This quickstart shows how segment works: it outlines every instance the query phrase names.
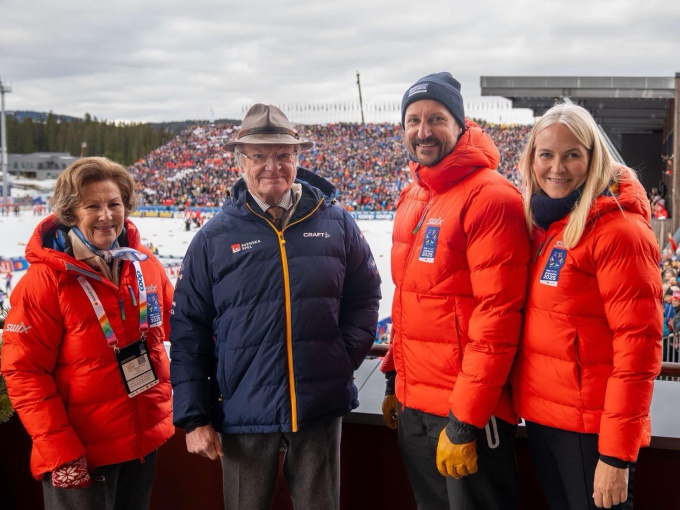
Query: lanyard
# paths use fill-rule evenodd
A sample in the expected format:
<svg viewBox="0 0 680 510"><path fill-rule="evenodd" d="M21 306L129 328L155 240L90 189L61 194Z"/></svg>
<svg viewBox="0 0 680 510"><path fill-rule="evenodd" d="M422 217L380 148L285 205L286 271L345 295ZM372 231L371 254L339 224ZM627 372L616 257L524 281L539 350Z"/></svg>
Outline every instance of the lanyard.
<svg viewBox="0 0 680 510"><path fill-rule="evenodd" d="M98 319L108 345L118 351L118 340L111 326L106 313L96 293L86 278L82 276L76 277L89 299L92 307ZM133 263L135 270L138 287L139 295L138 301L140 322L139 327L143 337L149 327L147 313L147 296L140 263L136 261Z"/></svg>

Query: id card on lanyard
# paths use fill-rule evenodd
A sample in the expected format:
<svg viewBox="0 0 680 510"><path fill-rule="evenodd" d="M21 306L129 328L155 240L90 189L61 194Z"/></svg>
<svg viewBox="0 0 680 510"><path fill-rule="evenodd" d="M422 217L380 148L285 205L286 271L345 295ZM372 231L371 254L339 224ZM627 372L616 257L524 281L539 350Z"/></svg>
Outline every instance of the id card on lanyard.
<svg viewBox="0 0 680 510"><path fill-rule="evenodd" d="M133 262L135 269L139 294L138 302L140 319L139 323L140 339L132 344L120 349L118 345L118 340L112 328L105 311L96 293L86 278L79 276L78 281L88 297L102 329L108 345L114 349L119 368L128 397L132 398L145 390L158 384L159 380L149 357L146 342L146 333L149 327L147 313L147 297L141 267L138 261Z"/></svg>
<svg viewBox="0 0 680 510"><path fill-rule="evenodd" d="M126 390L130 398L159 383L159 381L148 355L145 338L143 338L134 343L116 351L116 357Z"/></svg>

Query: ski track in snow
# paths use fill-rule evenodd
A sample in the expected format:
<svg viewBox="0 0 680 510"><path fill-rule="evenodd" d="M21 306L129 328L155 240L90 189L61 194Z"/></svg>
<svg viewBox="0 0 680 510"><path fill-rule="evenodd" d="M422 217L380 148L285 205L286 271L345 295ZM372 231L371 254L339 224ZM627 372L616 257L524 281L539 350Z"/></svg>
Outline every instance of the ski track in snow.
<svg viewBox="0 0 680 510"><path fill-rule="evenodd" d="M160 257L167 256L183 257L193 236L197 233L198 229L185 230L184 221L180 218L149 218L133 217L132 220L138 227L145 244L153 243L158 249ZM382 297L379 314L380 319L390 316L394 289L390 273L390 253L393 221L383 220L358 220L358 224L370 246L377 264L382 280ZM37 225L44 217L33 216L32 211L21 211L20 216L0 216L0 255L5 258L24 256L26 243ZM14 287L25 272L14 272L12 281ZM4 285L4 281L0 281L0 285Z"/></svg>

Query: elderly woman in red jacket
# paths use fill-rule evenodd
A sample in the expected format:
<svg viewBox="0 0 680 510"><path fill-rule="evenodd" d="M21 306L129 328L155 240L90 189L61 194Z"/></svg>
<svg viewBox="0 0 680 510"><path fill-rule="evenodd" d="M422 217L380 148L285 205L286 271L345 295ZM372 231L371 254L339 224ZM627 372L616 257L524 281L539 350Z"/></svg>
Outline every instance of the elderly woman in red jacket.
<svg viewBox="0 0 680 510"><path fill-rule="evenodd" d="M173 435L169 362L162 342L168 338L172 288L161 264L143 245L135 225L127 219L134 207L134 181L125 167L103 158L82 158L66 169L58 178L52 204L55 214L41 221L27 244L26 258L31 265L11 295L11 307L3 332L2 367L10 398L33 442L30 467L35 478L42 479L45 509L148 509L157 448Z"/></svg>
<svg viewBox="0 0 680 510"><path fill-rule="evenodd" d="M595 122L586 110L576 105L561 104L552 108L535 124L520 164L525 183L525 214L532 233L532 262L522 338L512 377L515 408L525 420L530 451L541 486L551 509L617 508L627 500L629 465L637 459L639 448L649 444L651 433L649 413L655 377L660 371L662 323L661 301L662 289L658 268L659 248L649 225L650 211L646 194L632 170L614 163Z"/></svg>

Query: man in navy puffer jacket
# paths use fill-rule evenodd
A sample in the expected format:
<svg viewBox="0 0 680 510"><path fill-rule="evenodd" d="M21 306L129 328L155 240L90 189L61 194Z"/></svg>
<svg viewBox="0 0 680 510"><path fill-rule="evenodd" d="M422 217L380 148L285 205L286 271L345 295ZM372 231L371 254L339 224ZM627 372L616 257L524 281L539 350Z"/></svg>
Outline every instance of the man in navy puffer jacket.
<svg viewBox="0 0 680 510"><path fill-rule="evenodd" d="M187 251L177 283L171 319L171 374L175 425L186 430L188 451L214 459L221 457L225 508L270 508L278 470L280 448L285 450L283 470L296 509L339 508L339 465L341 417L359 405L352 373L360 366L375 337L381 281L369 247L352 217L332 200L335 190L329 182L295 165L299 151L310 149L313 143L301 140L282 111L272 105L256 104L246 114L236 141L225 144L225 150L235 152L243 173L221 211L198 232Z"/></svg>

